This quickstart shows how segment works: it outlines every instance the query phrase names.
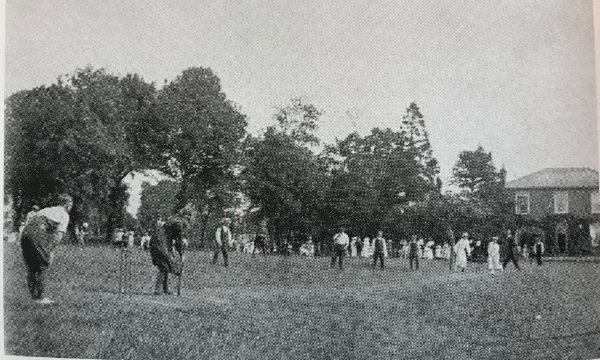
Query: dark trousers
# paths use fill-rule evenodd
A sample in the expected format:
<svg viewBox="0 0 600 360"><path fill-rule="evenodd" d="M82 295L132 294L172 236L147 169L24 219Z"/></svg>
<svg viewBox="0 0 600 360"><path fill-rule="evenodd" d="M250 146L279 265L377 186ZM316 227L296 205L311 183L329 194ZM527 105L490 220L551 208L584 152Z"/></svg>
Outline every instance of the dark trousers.
<svg viewBox="0 0 600 360"><path fill-rule="evenodd" d="M228 255L227 248L224 246L219 246L215 251L213 257L213 261L211 262L215 265L217 261L220 253L222 254L224 261L224 266L227 267L228 265Z"/></svg>
<svg viewBox="0 0 600 360"><path fill-rule="evenodd" d="M155 294L160 294L161 292L161 286L162 288L162 292L166 294L170 293L169 292L168 287L168 273L167 269L162 268L158 268L158 271L155 284Z"/></svg>
<svg viewBox="0 0 600 360"><path fill-rule="evenodd" d="M44 271L34 271L28 270L27 278L28 288L32 299L38 300L43 298L44 286L45 280L45 276Z"/></svg>
<svg viewBox="0 0 600 360"><path fill-rule="evenodd" d="M413 262L417 271L419 268L419 261L418 256L414 255L416 256L410 256L409 259L410 267L412 271L413 269Z"/></svg>
<svg viewBox="0 0 600 360"><path fill-rule="evenodd" d="M542 256L541 252L537 252L535 256L536 256L537 263L538 265L542 265Z"/></svg>
<svg viewBox="0 0 600 360"><path fill-rule="evenodd" d="M513 263L516 268L520 270L519 265L515 255L514 252L510 252L504 260L503 263L503 268L506 268L506 265L512 260Z"/></svg>
<svg viewBox="0 0 600 360"><path fill-rule="evenodd" d="M377 263L377 261L379 258L380 262L381 269L384 269L384 255L383 253L375 252L373 256L374 261L373 262L373 268L375 268Z"/></svg>
<svg viewBox="0 0 600 360"><path fill-rule="evenodd" d="M343 245L338 244L334 244L333 254L332 256L331 263L331 267L332 269L335 265L336 259L338 259L340 269L343 269L343 258L345 254L345 246Z"/></svg>

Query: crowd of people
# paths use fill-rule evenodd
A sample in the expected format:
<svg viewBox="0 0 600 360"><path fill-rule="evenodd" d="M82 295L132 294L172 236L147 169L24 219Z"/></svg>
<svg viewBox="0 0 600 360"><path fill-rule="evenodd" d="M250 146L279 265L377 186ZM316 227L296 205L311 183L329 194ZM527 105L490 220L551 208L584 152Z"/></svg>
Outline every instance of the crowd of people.
<svg viewBox="0 0 600 360"><path fill-rule="evenodd" d="M376 237L372 239L366 237L361 241L359 237L349 238L344 228L340 228L338 233L333 237L333 247L331 267L337 263L342 270L344 256L356 257L373 258L373 268L379 263L381 268L384 269L384 258L393 257L408 259L411 269L419 269L419 259L441 259L446 260L451 264L451 268L455 267L464 271L470 258L475 261L487 259L489 271L493 272L503 270L509 262L513 263L516 269L520 269L518 259L521 255L525 257L535 257L538 265L542 265L542 255L545 251L541 236L537 236L535 242L532 246L519 246L509 230L507 232L504 241L504 261L500 263L501 249L501 242L500 237L494 235L487 243L487 247L484 247L481 240L474 241L467 232L463 233L460 239L455 242L451 235L450 241L440 245L431 240L426 241L416 235L412 235L410 241L401 240L396 247L392 241L384 239L382 231L378 231Z"/></svg>

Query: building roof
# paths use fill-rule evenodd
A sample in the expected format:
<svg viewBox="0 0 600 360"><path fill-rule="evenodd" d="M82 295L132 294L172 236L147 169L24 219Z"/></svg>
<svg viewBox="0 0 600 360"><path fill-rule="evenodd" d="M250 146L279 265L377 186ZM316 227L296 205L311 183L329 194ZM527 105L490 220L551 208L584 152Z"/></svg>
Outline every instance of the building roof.
<svg viewBox="0 0 600 360"><path fill-rule="evenodd" d="M599 188L599 180L598 171L588 168L547 168L536 172L507 182L506 189L521 189L544 188Z"/></svg>

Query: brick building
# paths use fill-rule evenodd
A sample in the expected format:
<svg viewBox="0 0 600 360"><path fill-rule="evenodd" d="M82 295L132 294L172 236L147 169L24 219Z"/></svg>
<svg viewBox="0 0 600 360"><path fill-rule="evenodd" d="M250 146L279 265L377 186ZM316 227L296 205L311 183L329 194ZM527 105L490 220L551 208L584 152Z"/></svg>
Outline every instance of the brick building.
<svg viewBox="0 0 600 360"><path fill-rule="evenodd" d="M514 212L518 219L517 240L522 243L531 241L531 234L538 234L543 235L551 253L564 254L598 253L598 242L600 238L600 211L599 182L598 171L587 168L548 168L507 182L506 188L511 199L514 203Z"/></svg>

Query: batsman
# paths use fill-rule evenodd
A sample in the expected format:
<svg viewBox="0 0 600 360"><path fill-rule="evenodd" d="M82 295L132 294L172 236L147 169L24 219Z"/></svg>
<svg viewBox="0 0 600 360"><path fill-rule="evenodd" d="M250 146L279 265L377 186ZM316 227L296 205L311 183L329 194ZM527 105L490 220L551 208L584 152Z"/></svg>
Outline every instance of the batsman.
<svg viewBox="0 0 600 360"><path fill-rule="evenodd" d="M23 256L28 269L27 280L29 291L32 299L41 304L52 304L54 301L44 297L45 272L52 263L54 250L61 241L66 233L69 222L69 213L73 206L73 200L71 196L67 194L61 194L58 198L57 205L52 207L45 208L37 212L28 219L23 230L21 241Z"/></svg>
<svg viewBox="0 0 600 360"><path fill-rule="evenodd" d="M168 294L172 294L169 290L169 282L168 278L169 272L178 276L177 295L180 295L183 265L183 249L184 251L183 235L184 231L188 228L193 214L189 209L185 208L176 215L170 218L165 222L160 219L157 223L149 245L151 258L153 263L158 269L155 285L155 294L160 295L161 293Z"/></svg>

